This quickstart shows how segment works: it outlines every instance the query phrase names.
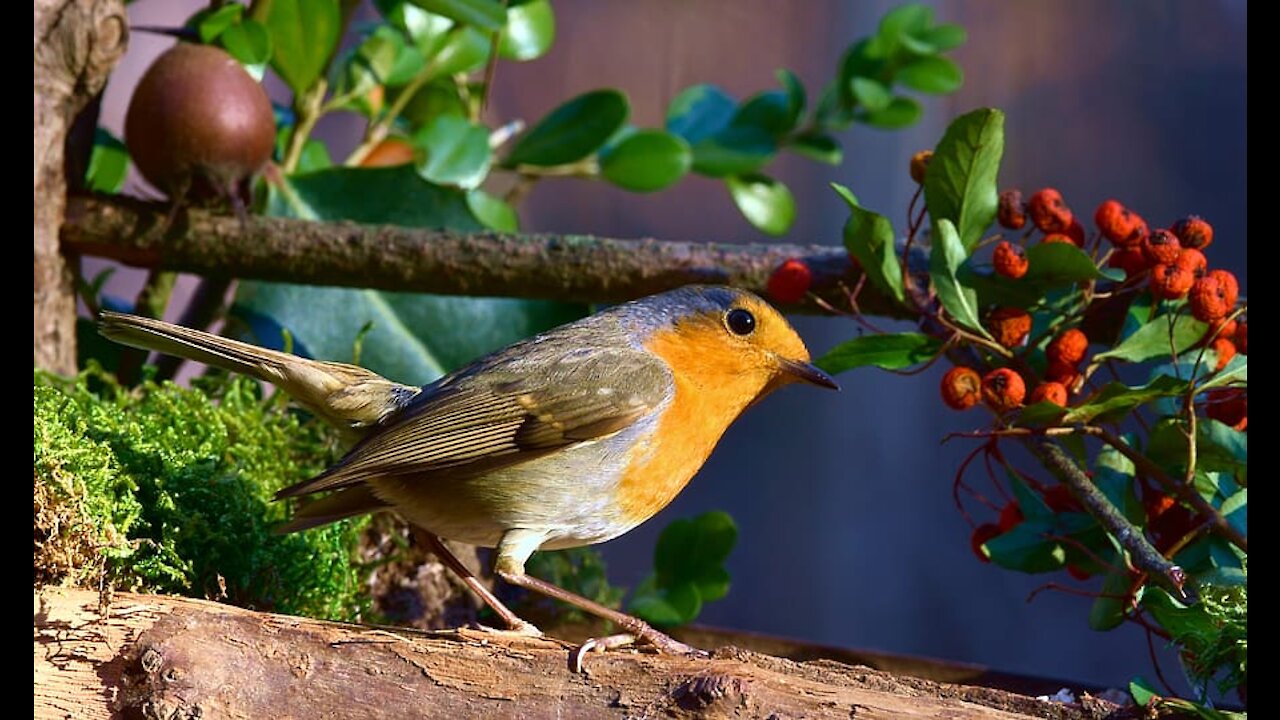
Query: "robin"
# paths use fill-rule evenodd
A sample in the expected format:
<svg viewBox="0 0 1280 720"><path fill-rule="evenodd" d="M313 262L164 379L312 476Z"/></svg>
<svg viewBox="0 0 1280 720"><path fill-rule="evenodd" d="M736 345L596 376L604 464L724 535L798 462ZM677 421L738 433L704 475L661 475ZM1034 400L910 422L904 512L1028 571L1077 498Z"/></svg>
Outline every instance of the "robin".
<svg viewBox="0 0 1280 720"><path fill-rule="evenodd" d="M341 429L354 446L339 462L318 476L278 491L277 499L330 493L299 508L283 532L299 531L374 511L393 510L424 530L433 550L516 632L538 635L539 631L502 604L438 539L443 538L496 549L494 571L505 582L564 601L616 624L626 633L587 641L570 662L580 670L583 653L643 641L663 651L686 654L699 652L634 618L526 574L525 563L536 550L577 547L607 541L633 529L669 504L702 466L729 425L748 407L781 385L799 381L837 390L836 382L812 364L804 343L780 313L752 293L720 286L689 286L616 306L501 349L421 388L395 383L355 365L310 360L147 318L104 312L99 323L102 334L122 344L173 354L249 375L278 385L305 407Z"/></svg>

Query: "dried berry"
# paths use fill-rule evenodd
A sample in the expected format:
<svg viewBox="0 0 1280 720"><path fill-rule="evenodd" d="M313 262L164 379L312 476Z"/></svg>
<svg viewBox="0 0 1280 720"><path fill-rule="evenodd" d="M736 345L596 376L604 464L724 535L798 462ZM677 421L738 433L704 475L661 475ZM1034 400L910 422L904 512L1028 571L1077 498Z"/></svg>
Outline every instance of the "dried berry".
<svg viewBox="0 0 1280 720"><path fill-rule="evenodd" d="M1073 220L1073 214L1067 206L1058 190L1051 188L1045 188L1032 195L1027 206L1030 217L1034 225L1044 233L1063 233L1070 227Z"/></svg>
<svg viewBox="0 0 1280 720"><path fill-rule="evenodd" d="M1115 200L1107 200L1096 209L1094 220L1103 236L1119 247L1133 247L1139 245L1148 233L1147 224L1142 218Z"/></svg>
<svg viewBox="0 0 1280 720"><path fill-rule="evenodd" d="M1196 279L1204 276L1207 271L1207 260L1203 253L1198 250L1184 248L1179 255L1175 264L1191 272Z"/></svg>
<svg viewBox="0 0 1280 720"><path fill-rule="evenodd" d="M925 181L925 174L929 163L933 155L933 150L922 150L913 155L910 162L910 176L916 183L922 185Z"/></svg>
<svg viewBox="0 0 1280 720"><path fill-rule="evenodd" d="M992 311L988 317L988 328L999 343L1010 348L1017 346L1023 343L1029 334L1032 323L1032 318L1026 311L1019 308L1009 307L1003 307Z"/></svg>
<svg viewBox="0 0 1280 720"><path fill-rule="evenodd" d="M801 260L793 258L785 261L773 272L767 283L767 291L770 297L777 302L789 304L798 302L804 298L810 287L812 280L812 274L807 264Z"/></svg>
<svg viewBox="0 0 1280 720"><path fill-rule="evenodd" d="M1171 231L1164 229L1157 229L1149 233L1142 243L1142 248L1151 265L1176 263L1183 249L1177 238Z"/></svg>
<svg viewBox="0 0 1280 720"><path fill-rule="evenodd" d="M1149 259L1139 244L1139 246L1119 247L1112 253L1108 262L1109 267L1122 269L1126 274L1126 278L1131 278L1147 270L1150 266Z"/></svg>
<svg viewBox="0 0 1280 720"><path fill-rule="evenodd" d="M1000 193L997 214L997 220L1002 227L1013 230L1018 230L1024 227L1027 220L1025 207L1021 192L1015 189L1009 189Z"/></svg>
<svg viewBox="0 0 1280 720"><path fill-rule="evenodd" d="M986 523L976 528L971 536L971 549L981 562L989 563L990 559L982 548L985 543L1001 534L1000 528L996 525L992 523Z"/></svg>
<svg viewBox="0 0 1280 720"><path fill-rule="evenodd" d="M1022 247L1006 241L1001 241L995 248L993 258L993 265L996 272L1002 276L1013 279L1021 278L1028 272L1029 262Z"/></svg>
<svg viewBox="0 0 1280 720"><path fill-rule="evenodd" d="M1208 391L1205 404L1206 414L1209 418L1220 421L1236 430L1245 430L1247 426L1247 394L1245 390L1240 388L1219 388Z"/></svg>
<svg viewBox="0 0 1280 720"><path fill-rule="evenodd" d="M1233 273L1221 269L1217 269L1209 272L1205 277L1215 278L1221 284L1225 291L1228 304L1233 308L1238 300L1239 292L1239 287L1238 282Z"/></svg>
<svg viewBox="0 0 1280 720"><path fill-rule="evenodd" d="M1030 398L1032 404L1043 402L1048 402L1063 407L1067 406L1068 398L1068 391L1065 385L1059 382L1053 381L1047 381L1037 386L1033 391Z"/></svg>
<svg viewBox="0 0 1280 720"><path fill-rule="evenodd" d="M1183 247L1202 250L1213 242L1213 227L1200 216L1192 215L1178 221L1172 228L1173 232L1177 236Z"/></svg>
<svg viewBox="0 0 1280 720"><path fill-rule="evenodd" d="M992 371L982 378L982 394L985 401L990 407L998 412L1006 412L1020 406L1026 395L1025 382L1019 374L1008 368L1000 368Z"/></svg>
<svg viewBox="0 0 1280 720"><path fill-rule="evenodd" d="M1177 299L1186 295L1192 287L1195 281L1193 273L1176 264L1159 264L1152 269L1150 286L1153 294L1157 299Z"/></svg>
<svg viewBox="0 0 1280 720"><path fill-rule="evenodd" d="M948 371L943 377L941 385L941 393L945 404L956 410L964 410L975 406L981 398L981 378L975 370L962 366L957 366Z"/></svg>
<svg viewBox="0 0 1280 720"><path fill-rule="evenodd" d="M1215 367L1215 372L1223 369L1231 360L1236 355L1237 351L1235 344L1231 340L1224 338L1218 338L1212 343L1211 348L1215 353L1217 360Z"/></svg>
<svg viewBox="0 0 1280 720"><path fill-rule="evenodd" d="M1046 348L1046 354L1050 362L1076 366L1084 359L1087 353L1088 338L1082 331L1076 328L1071 328L1061 333L1051 341Z"/></svg>
<svg viewBox="0 0 1280 720"><path fill-rule="evenodd" d="M1192 313L1195 318L1204 322L1212 322L1220 320L1230 313L1233 306L1228 297L1228 290L1218 277L1210 274L1195 281L1189 295L1189 305Z"/></svg>

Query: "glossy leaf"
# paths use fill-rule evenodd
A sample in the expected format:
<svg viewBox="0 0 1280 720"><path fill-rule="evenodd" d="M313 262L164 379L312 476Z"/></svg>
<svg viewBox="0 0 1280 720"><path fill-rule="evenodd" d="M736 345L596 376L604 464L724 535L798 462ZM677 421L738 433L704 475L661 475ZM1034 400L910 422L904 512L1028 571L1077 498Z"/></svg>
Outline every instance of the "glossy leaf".
<svg viewBox="0 0 1280 720"><path fill-rule="evenodd" d="M533 0L507 8L507 24L499 43L499 55L504 58L519 61L527 61L543 56L554 43L556 26L554 12L549 0Z"/></svg>
<svg viewBox="0 0 1280 720"><path fill-rule="evenodd" d="M963 73L957 64L946 58L938 56L925 56L914 60L900 69L895 76L896 81L910 88L921 92L933 94L946 94L958 90L963 83Z"/></svg>
<svg viewBox="0 0 1280 720"><path fill-rule="evenodd" d="M748 127L757 128L776 138L780 137L790 132L794 126L794 116L791 110L791 100L786 92L774 90L760 93L750 98L741 105L730 122L730 126Z"/></svg>
<svg viewBox="0 0 1280 720"><path fill-rule="evenodd" d="M512 233L519 231L519 217L514 208L504 201L489 194L478 187L467 192L466 199L468 208L475 217L485 226L493 230Z"/></svg>
<svg viewBox="0 0 1280 720"><path fill-rule="evenodd" d="M1028 573L1041 573L1057 570L1064 566L1066 554L1060 543L1045 539L1052 529L1047 523L1024 521L1008 531L986 542L983 546L992 561L1003 567Z"/></svg>
<svg viewBox="0 0 1280 720"><path fill-rule="evenodd" d="M966 260L967 254L955 227L949 219L935 220L933 244L929 260L930 275L940 302L956 322L989 338L989 333L980 323L976 292L960 282L956 274Z"/></svg>
<svg viewBox="0 0 1280 720"><path fill-rule="evenodd" d="M1145 324L1114 348L1096 355L1094 360L1099 361L1108 358L1133 362L1140 362L1181 353L1199 342L1207 329L1208 325L1188 315L1181 315L1174 318L1167 316L1161 316Z"/></svg>
<svg viewBox="0 0 1280 720"><path fill-rule="evenodd" d="M602 176L614 185L636 192L651 192L670 186L682 178L690 169L692 162L692 154L688 144L683 138L662 130L642 130L633 133L617 144L608 146L600 153L600 167Z"/></svg>
<svg viewBox="0 0 1280 720"><path fill-rule="evenodd" d="M105 193L117 193L124 184L130 160L128 151L124 143L104 128L99 127L94 129L94 140L85 177L86 188L94 192Z"/></svg>
<svg viewBox="0 0 1280 720"><path fill-rule="evenodd" d="M218 42L228 53L248 69L255 79L261 80L263 67L270 61L272 54L271 38L266 26L254 20L245 20L244 22L231 26L218 36Z"/></svg>
<svg viewBox="0 0 1280 720"><path fill-rule="evenodd" d="M843 160L843 153L839 142L832 136L815 131L797 136L791 139L787 147L794 152L810 159L832 165L840 165Z"/></svg>
<svg viewBox="0 0 1280 720"><path fill-rule="evenodd" d="M272 66L296 95L308 90L322 74L331 54L335 51L341 30L341 20L338 0L267 0L255 8L255 19L265 24L270 35L272 50Z"/></svg>
<svg viewBox="0 0 1280 720"><path fill-rule="evenodd" d="M598 150L623 126L629 113L627 98L617 90L597 90L573 98L554 110L517 141L506 161L507 166L521 165L554 166L575 162Z"/></svg>
<svg viewBox="0 0 1280 720"><path fill-rule="evenodd" d="M474 27L468 26L458 26L445 34L443 43L430 61L432 70L427 74L429 79L443 78L479 69L486 63L491 51L491 41L489 35Z"/></svg>
<svg viewBox="0 0 1280 720"><path fill-rule="evenodd" d="M1017 283L1035 286L1036 293L1042 296L1045 290L1072 285L1078 283L1106 277L1088 255L1078 247L1065 243L1045 243L1041 242L1027 247L1026 254L1029 264L1027 272ZM934 166L930 163L930 173Z"/></svg>
<svg viewBox="0 0 1280 720"><path fill-rule="evenodd" d="M942 53L963 45L967 40L967 32L962 26L955 24L943 24L914 31L902 37L903 44L911 51L922 55Z"/></svg>
<svg viewBox="0 0 1280 720"><path fill-rule="evenodd" d="M717 86L708 84L702 84L688 87L674 98L669 106L666 118L666 130L682 137L691 144L710 137L728 126L737 111L737 102Z"/></svg>
<svg viewBox="0 0 1280 720"><path fill-rule="evenodd" d="M476 187L488 173L491 155L487 128L469 123L465 118L449 115L443 115L435 118L414 136L414 144L425 151L424 156L416 168L423 179L442 185L452 185L467 189Z"/></svg>
<svg viewBox="0 0 1280 720"><path fill-rule="evenodd" d="M245 6L238 3L231 3L215 8L211 7L201 10L187 20L185 27L194 29L198 35L201 44L211 44L224 32L229 28L241 22Z"/></svg>
<svg viewBox="0 0 1280 720"><path fill-rule="evenodd" d="M984 232L994 219L998 203L997 174L1004 147L1004 115L999 110L984 108L963 115L951 123L934 151L924 183L924 194L930 217L935 224L944 218L954 223L966 251L971 251L981 239Z"/></svg>
<svg viewBox="0 0 1280 720"><path fill-rule="evenodd" d="M864 108L868 111L882 111L889 107L893 100L892 93L888 87L876 80L865 77L854 77L850 82L850 88L853 98Z"/></svg>
<svg viewBox="0 0 1280 720"><path fill-rule="evenodd" d="M791 227L795 218L795 202L789 189L780 181L758 174L731 176L724 180L737 207L752 225L764 232L775 236L785 234Z"/></svg>
<svg viewBox="0 0 1280 720"><path fill-rule="evenodd" d="M506 25L508 13L504 3L494 0L411 0L412 3L430 12L491 32L500 30Z"/></svg>
<svg viewBox="0 0 1280 720"><path fill-rule="evenodd" d="M879 333L866 335L839 344L814 362L818 367L831 374L835 374L859 367L872 366L888 369L902 369L930 360L940 352L942 343L935 338L919 333Z"/></svg>
<svg viewBox="0 0 1280 720"><path fill-rule="evenodd" d="M1240 385L1247 384L1247 355L1238 354L1221 370L1216 372L1206 381L1199 386L1204 390L1230 385Z"/></svg>
<svg viewBox="0 0 1280 720"><path fill-rule="evenodd" d="M777 152L776 142L772 134L759 127L748 125L731 125L713 135L692 144L693 170L697 173L713 177L723 177L753 173L765 165Z"/></svg>
<svg viewBox="0 0 1280 720"><path fill-rule="evenodd" d="M860 207L856 197L846 188L833 182L832 187L849 206L851 215L843 230L844 244L850 253L858 262L874 286L901 302L905 300L901 267L896 252L894 231L888 218Z"/></svg>

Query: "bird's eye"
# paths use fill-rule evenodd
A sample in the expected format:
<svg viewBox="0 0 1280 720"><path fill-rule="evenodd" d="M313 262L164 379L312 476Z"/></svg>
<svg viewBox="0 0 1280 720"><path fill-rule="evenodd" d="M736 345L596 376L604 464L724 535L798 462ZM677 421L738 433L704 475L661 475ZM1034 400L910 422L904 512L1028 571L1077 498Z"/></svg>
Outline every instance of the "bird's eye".
<svg viewBox="0 0 1280 720"><path fill-rule="evenodd" d="M744 336L752 333L756 325L756 320L754 316L750 311L740 308L736 308L729 311L725 317L725 322L730 331L738 335Z"/></svg>

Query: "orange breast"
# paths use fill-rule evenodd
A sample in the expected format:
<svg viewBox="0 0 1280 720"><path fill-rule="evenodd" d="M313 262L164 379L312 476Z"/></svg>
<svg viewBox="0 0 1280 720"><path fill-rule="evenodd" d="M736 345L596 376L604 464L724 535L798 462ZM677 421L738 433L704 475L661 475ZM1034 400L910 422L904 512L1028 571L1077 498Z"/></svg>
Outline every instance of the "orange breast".
<svg viewBox="0 0 1280 720"><path fill-rule="evenodd" d="M632 449L629 466L617 486L617 501L625 519L637 524L654 515L673 500L702 466L727 428L764 389L772 375L765 368L753 367L750 358L740 357L715 340L720 330L714 326L709 328L687 327L658 333L647 344L648 349L664 359L672 369L675 381L674 397L660 418L650 438ZM693 338L704 331L709 342L692 342Z"/></svg>

